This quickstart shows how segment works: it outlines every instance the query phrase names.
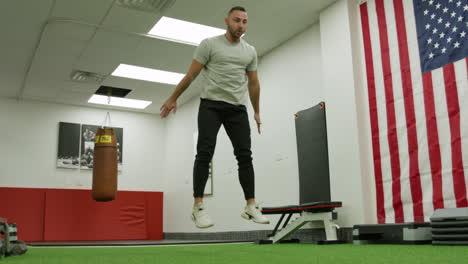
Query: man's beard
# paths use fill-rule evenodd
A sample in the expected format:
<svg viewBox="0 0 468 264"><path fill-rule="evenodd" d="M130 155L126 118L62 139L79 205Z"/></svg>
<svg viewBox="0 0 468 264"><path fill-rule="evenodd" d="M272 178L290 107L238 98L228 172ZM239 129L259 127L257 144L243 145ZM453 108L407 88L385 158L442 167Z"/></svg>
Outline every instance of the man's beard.
<svg viewBox="0 0 468 264"><path fill-rule="evenodd" d="M239 39L242 35L241 33L239 37L236 33L238 32L235 30L233 30L229 25L228 27L228 31L232 38L235 39Z"/></svg>

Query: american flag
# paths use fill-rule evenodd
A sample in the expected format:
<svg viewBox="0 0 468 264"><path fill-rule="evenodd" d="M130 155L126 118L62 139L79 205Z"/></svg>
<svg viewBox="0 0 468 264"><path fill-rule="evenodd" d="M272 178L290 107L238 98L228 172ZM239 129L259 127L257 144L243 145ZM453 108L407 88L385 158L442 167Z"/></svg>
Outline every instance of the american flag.
<svg viewBox="0 0 468 264"><path fill-rule="evenodd" d="M428 221L434 210L441 208L468 207L467 195L468 167L468 0L369 0L359 5L362 34L362 51L364 55L369 107L377 207L377 218L379 223L392 223Z"/></svg>

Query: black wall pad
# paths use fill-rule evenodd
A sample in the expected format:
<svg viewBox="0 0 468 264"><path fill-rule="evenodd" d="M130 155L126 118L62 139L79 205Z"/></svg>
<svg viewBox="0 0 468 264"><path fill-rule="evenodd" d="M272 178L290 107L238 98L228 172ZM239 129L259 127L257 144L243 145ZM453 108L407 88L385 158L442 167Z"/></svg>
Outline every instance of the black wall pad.
<svg viewBox="0 0 468 264"><path fill-rule="evenodd" d="M320 104L308 109L300 111L296 114L296 118L295 122L297 142L299 173L300 204L321 201L331 201L330 191L329 168L328 152L325 103L321 102Z"/></svg>
<svg viewBox="0 0 468 264"><path fill-rule="evenodd" d="M204 241L209 240L214 241L218 240L227 241L257 241L269 237L272 231L271 229L269 230L256 230L242 231L220 232L206 232L174 233L164 233L164 239L174 241L172 240L195 241L202 240ZM298 230L290 237L299 239L302 241L314 241L325 240L326 236L324 228L307 228ZM343 227L337 230L337 234L340 240L346 241L350 243L352 242L352 228Z"/></svg>

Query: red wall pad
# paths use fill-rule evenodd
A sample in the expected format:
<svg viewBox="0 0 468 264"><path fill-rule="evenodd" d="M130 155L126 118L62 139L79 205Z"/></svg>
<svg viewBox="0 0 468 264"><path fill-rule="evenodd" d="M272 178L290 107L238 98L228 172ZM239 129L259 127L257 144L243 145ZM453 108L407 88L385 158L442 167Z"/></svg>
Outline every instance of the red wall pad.
<svg viewBox="0 0 468 264"><path fill-rule="evenodd" d="M91 199L91 190L52 189L5 188L0 188L0 201L3 201L0 210L0 217L8 218L8 222L14 222L18 224L19 239L30 242L35 241L68 241L113 240L143 240L150 239L154 240L163 239L163 192L118 191L116 199L110 202L97 202Z"/></svg>
<svg viewBox="0 0 468 264"><path fill-rule="evenodd" d="M1 203L0 212L0 217L6 218L9 223L16 223L18 230L18 239L26 241L43 241L44 219L45 191L42 189L18 188L0 188L0 199Z"/></svg>
<svg viewBox="0 0 468 264"><path fill-rule="evenodd" d="M147 192L145 193L147 205L146 210L147 218L147 231L149 240L163 240L163 192Z"/></svg>
<svg viewBox="0 0 468 264"><path fill-rule="evenodd" d="M145 207L146 203L144 194L140 193L124 192L119 192L115 200L110 202L96 202L91 199L91 192L88 190L48 190L46 196L45 226L44 239L46 241L100 240L147 239Z"/></svg>

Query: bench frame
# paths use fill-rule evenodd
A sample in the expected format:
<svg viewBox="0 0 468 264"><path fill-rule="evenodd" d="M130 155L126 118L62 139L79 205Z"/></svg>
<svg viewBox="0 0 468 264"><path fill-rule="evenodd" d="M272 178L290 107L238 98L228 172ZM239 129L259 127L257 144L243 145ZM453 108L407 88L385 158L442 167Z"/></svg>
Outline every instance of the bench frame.
<svg viewBox="0 0 468 264"><path fill-rule="evenodd" d="M286 237L294 232L306 224L310 223L310 226L314 228L325 228L326 240L321 242L328 243L338 242L337 235L337 229L340 227L333 221L337 219L337 214L334 209L341 206L341 202L322 203L305 204L297 206L273 207L261 209L263 214L281 214L280 218L271 234L268 235L268 239L259 241L261 244L278 243ZM298 213L301 215L299 217L290 222L292 215ZM279 228L283 221L287 214L287 218L284 222L280 231Z"/></svg>

